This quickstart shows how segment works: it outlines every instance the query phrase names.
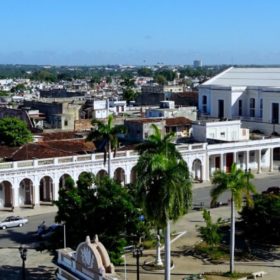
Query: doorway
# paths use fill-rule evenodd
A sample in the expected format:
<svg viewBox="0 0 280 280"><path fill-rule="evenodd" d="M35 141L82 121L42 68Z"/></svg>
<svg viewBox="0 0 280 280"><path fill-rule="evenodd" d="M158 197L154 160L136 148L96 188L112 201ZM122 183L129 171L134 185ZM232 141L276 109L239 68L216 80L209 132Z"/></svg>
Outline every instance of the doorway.
<svg viewBox="0 0 280 280"><path fill-rule="evenodd" d="M279 104L277 103L272 103L272 123L274 124L278 124L279 122Z"/></svg>
<svg viewBox="0 0 280 280"><path fill-rule="evenodd" d="M224 117L224 100L218 100L218 118L223 119Z"/></svg>

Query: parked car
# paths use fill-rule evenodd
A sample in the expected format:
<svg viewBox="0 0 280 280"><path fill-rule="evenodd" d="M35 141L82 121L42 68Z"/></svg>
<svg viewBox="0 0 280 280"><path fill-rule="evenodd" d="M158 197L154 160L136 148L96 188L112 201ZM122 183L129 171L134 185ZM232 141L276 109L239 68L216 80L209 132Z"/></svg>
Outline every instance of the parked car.
<svg viewBox="0 0 280 280"><path fill-rule="evenodd" d="M17 216L8 216L10 217L6 217L3 221L0 222L0 228L5 229L9 227L17 227L15 226L21 227L25 224L28 223L28 219L26 218L21 217Z"/></svg>

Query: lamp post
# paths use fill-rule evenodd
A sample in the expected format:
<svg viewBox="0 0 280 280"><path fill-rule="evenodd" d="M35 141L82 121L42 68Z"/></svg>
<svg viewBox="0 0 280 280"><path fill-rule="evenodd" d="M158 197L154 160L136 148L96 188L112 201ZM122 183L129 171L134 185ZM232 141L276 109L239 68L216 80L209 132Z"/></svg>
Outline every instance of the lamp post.
<svg viewBox="0 0 280 280"><path fill-rule="evenodd" d="M63 238L64 248L66 248L66 222L64 222L63 225Z"/></svg>
<svg viewBox="0 0 280 280"><path fill-rule="evenodd" d="M26 277L25 272L25 263L27 256L27 248L22 246L22 244L19 248L20 256L22 260L22 279L24 280L26 279L25 275Z"/></svg>
<svg viewBox="0 0 280 280"><path fill-rule="evenodd" d="M137 280L141 279L140 278L139 264L139 260L140 258L143 254L143 248L140 246L136 246L133 251L133 257L137 258L136 259L137 273Z"/></svg>

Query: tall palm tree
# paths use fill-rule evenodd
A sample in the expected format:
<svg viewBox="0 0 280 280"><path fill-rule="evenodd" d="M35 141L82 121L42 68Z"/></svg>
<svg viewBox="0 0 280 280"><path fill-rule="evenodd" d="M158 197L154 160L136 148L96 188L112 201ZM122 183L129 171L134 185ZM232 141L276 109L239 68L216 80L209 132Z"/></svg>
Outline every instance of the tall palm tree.
<svg viewBox="0 0 280 280"><path fill-rule="evenodd" d="M136 166L137 176L137 186L138 192L146 217L153 222L156 227L165 229L165 279L170 280L170 221L176 221L178 218L186 213L191 203L191 182L189 176L188 168L180 153L176 149L175 145L171 142L173 138L173 134L168 134L163 137L160 130L156 125L152 125L155 134L150 135L146 141L138 146L138 150L140 155Z"/></svg>
<svg viewBox="0 0 280 280"><path fill-rule="evenodd" d="M253 174L250 172L245 172L237 167L235 163L233 163L229 173L224 172L219 170L215 172L212 181L214 187L211 191L212 205L216 203L219 196L223 193L227 191L231 191L231 220L230 243L230 273L234 272L234 261L235 239L235 209L240 210L242 206L243 197L245 196L246 200L249 205L253 203L251 196L251 194L256 192L255 186L249 182L253 178Z"/></svg>
<svg viewBox="0 0 280 280"><path fill-rule="evenodd" d="M118 134L123 133L125 133L126 129L123 125L115 125L114 127L113 120L113 116L109 115L107 123L105 123L102 121L97 119L93 119L92 121L92 125L94 128L89 134L87 138L87 140L99 141L101 146L98 148L104 152L104 164L106 164L107 156L108 158L108 176L111 177L111 162L112 150L114 150L114 154L115 154L118 147Z"/></svg>

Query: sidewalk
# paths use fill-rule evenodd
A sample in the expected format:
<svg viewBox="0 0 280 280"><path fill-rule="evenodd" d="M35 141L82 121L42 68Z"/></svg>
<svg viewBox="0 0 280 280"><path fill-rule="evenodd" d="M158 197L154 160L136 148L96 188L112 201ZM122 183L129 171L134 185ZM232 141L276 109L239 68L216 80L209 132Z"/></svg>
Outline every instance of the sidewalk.
<svg viewBox="0 0 280 280"><path fill-rule="evenodd" d="M171 226L171 231L181 232L186 231L185 235L178 239L171 245L172 255L172 259L174 263L174 268L171 272L171 280L182 280L183 277L188 274L199 274L205 272L221 271L225 272L229 270L229 263L215 264L211 264L202 260L184 254L184 252L195 244L201 240L197 235L196 227L204 224L201 211L189 213L179 220L176 224ZM280 269L280 259L273 262L269 261L245 262L235 262L236 271L243 272L247 272L266 271L268 274L264 276L263 280L274 280L279 279ZM136 259L130 254L126 254L126 265L127 279L132 280L136 279ZM141 266L140 271L142 280L151 280L149 279L159 280L164 279L164 271L153 272L145 271ZM229 218L230 214L230 210L229 207L219 207L221 208L211 209L211 213L213 220L219 217L225 218ZM153 260L155 256L155 249L153 253L151 250L145 251L143 256L140 260L141 265L147 260ZM124 266L118 266L116 270L121 279L125 279L125 270Z"/></svg>
<svg viewBox="0 0 280 280"><path fill-rule="evenodd" d="M187 232L171 244L172 254L172 259L174 263L174 269L170 272L172 273L171 280L181 280L186 274L199 274L204 272L223 271L225 272L229 270L229 264L225 263L216 265L205 262L202 260L184 254L187 249L191 247L201 239L197 235L196 227L200 225L204 224L201 211L196 211L188 214L181 218L175 225L171 225L171 232ZM41 253L28 248L26 266L28 273L29 279L54 279L54 272L56 268L52 261L53 256L45 251ZM19 254L18 249L7 248L5 249L0 249L0 279L20 279L21 260ZM280 267L280 259L273 262L269 261L247 262L236 262L236 270L240 272L247 272L266 271L268 274L264 276L263 280L274 280L279 279ZM116 267L116 271L120 278L132 280L136 279L136 260L131 253L125 255L126 261L126 270L124 265ZM146 271L140 266L140 280L160 280L164 279L164 271L152 272ZM219 208L211 209L211 214L214 220L219 217L229 218L230 212L229 207L221 207ZM56 207L43 207L37 211L30 209L25 212L26 216L30 215L48 213L51 211L56 211ZM141 266L145 260L153 260L155 255L155 250L144 251L144 255L140 259Z"/></svg>

